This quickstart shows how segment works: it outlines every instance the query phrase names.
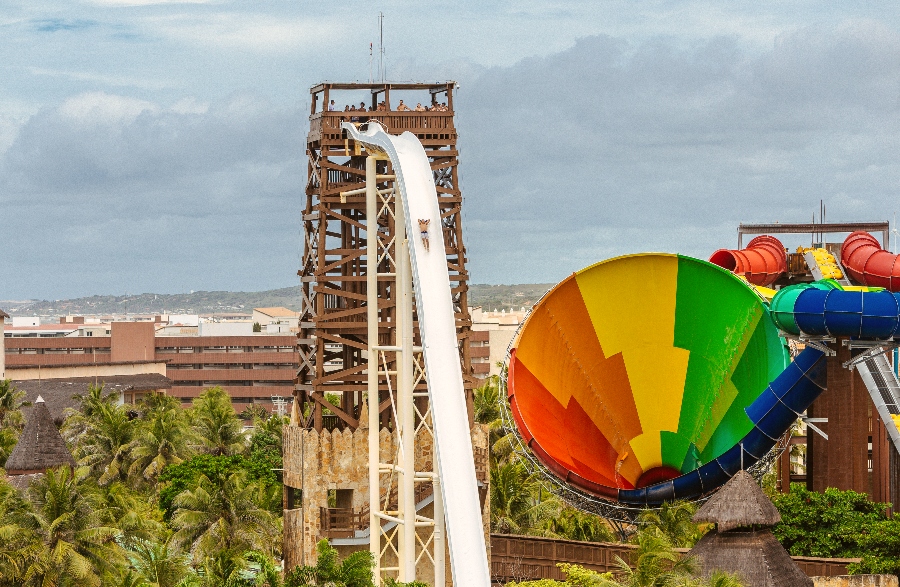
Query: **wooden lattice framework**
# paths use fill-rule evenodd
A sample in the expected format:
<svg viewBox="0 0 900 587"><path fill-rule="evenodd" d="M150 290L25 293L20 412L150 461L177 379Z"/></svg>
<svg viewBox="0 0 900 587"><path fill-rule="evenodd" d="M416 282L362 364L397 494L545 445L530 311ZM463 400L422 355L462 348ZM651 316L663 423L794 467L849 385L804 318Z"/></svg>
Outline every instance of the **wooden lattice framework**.
<svg viewBox="0 0 900 587"><path fill-rule="evenodd" d="M471 394L475 383L469 351L471 320L468 310L468 281L461 215L462 195L459 189L457 135L454 123L453 100L454 82L405 84L323 83L311 88L310 130L307 139L308 173L306 204L303 212L304 248L301 263L301 318L298 339L300 362L294 392L298 425L314 428L357 428L367 380L366 237L366 205L364 193L345 194L365 188L365 154L339 128L342 121L365 123L376 119L391 133L413 132L422 143L431 162L439 201L455 310L461 363L471 420ZM386 180L378 219L380 273L394 273L394 199ZM379 345L397 344L394 277L379 277ZM445 100L448 111L391 111L391 90L422 93L422 103L433 105ZM382 101L386 111L355 112L328 111L331 99L343 105L340 92L369 93L373 110ZM379 397L382 426L392 426L391 400L387 389L397 387L384 383ZM379 163L378 173L389 176L392 172L387 162ZM420 344L416 322L416 345Z"/></svg>

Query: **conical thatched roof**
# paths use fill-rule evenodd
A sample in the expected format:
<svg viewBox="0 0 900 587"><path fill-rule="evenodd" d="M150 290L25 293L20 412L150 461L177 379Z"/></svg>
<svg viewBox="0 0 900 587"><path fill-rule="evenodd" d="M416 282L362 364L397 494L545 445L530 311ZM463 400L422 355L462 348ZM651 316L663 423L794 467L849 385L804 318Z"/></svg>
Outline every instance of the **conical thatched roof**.
<svg viewBox="0 0 900 587"><path fill-rule="evenodd" d="M716 523L719 532L724 532L741 527L759 526L770 527L781 521L780 514L749 473L741 470L698 510L693 517L694 522L703 522Z"/></svg>
<svg viewBox="0 0 900 587"><path fill-rule="evenodd" d="M50 468L65 465L75 466L75 462L53 421L52 417L42 397L38 396L34 404L21 436L6 462L7 472L10 476L43 472Z"/></svg>
<svg viewBox="0 0 900 587"><path fill-rule="evenodd" d="M764 529L759 531L711 532L704 536L687 555L695 558L704 577L708 577L716 569L739 575L746 587L813 587L814 581L804 574L768 529Z"/></svg>

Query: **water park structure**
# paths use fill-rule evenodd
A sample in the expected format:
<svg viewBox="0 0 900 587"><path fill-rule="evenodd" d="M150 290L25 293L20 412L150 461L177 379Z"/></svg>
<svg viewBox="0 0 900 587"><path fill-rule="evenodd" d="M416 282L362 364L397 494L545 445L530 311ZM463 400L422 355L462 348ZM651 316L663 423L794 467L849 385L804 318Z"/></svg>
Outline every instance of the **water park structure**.
<svg viewBox="0 0 900 587"><path fill-rule="evenodd" d="M839 248L816 245L789 255L779 239L759 234L743 249L714 251L709 262L668 254L631 255L604 261L578 272L554 287L535 307L511 346L509 359L507 427L520 436L522 453L568 498L603 515L627 520L629 511L675 499L701 499L743 468L763 472L791 440L790 429L799 418L822 435L811 442L806 483L815 490L835 487L869 493L875 499L896 503L896 483L900 386L885 354L897 348L900 307L897 255L888 252L861 226L837 225L852 231ZM806 229L779 224L780 232ZM785 491L790 477L781 479Z"/></svg>
<svg viewBox="0 0 900 587"><path fill-rule="evenodd" d="M670 253L640 253L605 260L577 272L550 290L534 307L510 346L501 405L506 429L519 439L519 453L565 501L621 524L632 522L637 511L676 499L705 500L742 470L756 475L780 465L798 419L812 430L825 428L822 441L810 438L809 486L859 489L887 502L900 485L890 478L898 466L900 386L886 356L900 334L900 278L895 279L895 259L868 231L886 231L881 223L815 226L819 233L847 230L851 233L838 250L823 241L789 255L779 239L763 231L742 248L740 239L753 228L741 225L738 248L714 251L708 261ZM387 577L437 584L490 585L487 431L472 422L471 390L475 383L469 359L466 273L452 97L455 84L320 84L312 88L302 281L301 356L290 425L285 432L285 565L306 564L320 538L345 551L369 548L375 560L376 583ZM391 93L426 92L432 104L445 95L448 109L391 111ZM370 109L338 111L329 107L338 91L370 97ZM878 464L869 475L865 439L875 447ZM774 225L773 233L800 231L790 225ZM791 475L782 468L782 489L787 490Z"/></svg>

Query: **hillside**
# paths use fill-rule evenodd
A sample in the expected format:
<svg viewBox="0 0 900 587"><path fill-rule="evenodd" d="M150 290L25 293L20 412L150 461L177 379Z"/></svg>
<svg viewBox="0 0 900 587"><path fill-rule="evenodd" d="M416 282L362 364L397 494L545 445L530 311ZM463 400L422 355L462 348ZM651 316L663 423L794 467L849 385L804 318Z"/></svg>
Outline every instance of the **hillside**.
<svg viewBox="0 0 900 587"><path fill-rule="evenodd" d="M186 294L160 294L148 293L124 296L102 295L63 300L0 301L0 308L15 316L30 316L153 314L206 314L220 312L250 313L254 307L267 307L280 306L299 311L299 295L298 286L258 292L199 291ZM551 284L494 285L484 284L473 284L470 289L469 306L482 306L487 310L530 307L550 288Z"/></svg>

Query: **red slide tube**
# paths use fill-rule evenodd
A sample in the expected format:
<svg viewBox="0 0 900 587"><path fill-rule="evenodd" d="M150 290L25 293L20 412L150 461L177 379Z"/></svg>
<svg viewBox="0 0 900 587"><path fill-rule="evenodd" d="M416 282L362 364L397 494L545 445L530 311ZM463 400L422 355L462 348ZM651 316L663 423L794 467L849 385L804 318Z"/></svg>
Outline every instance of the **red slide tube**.
<svg viewBox="0 0 900 587"><path fill-rule="evenodd" d="M876 238L864 231L857 231L850 234L845 240L841 249L841 262L851 277L857 282L865 286L882 287L892 292L900 292L900 256L884 250Z"/></svg>
<svg viewBox="0 0 900 587"><path fill-rule="evenodd" d="M741 250L720 249L714 252L708 261L714 264L720 266L746 278L750 283L760 286L768 286L778 279L778 277L787 271L787 257L783 244L777 238L767 235L761 235L752 239L746 248Z"/></svg>

